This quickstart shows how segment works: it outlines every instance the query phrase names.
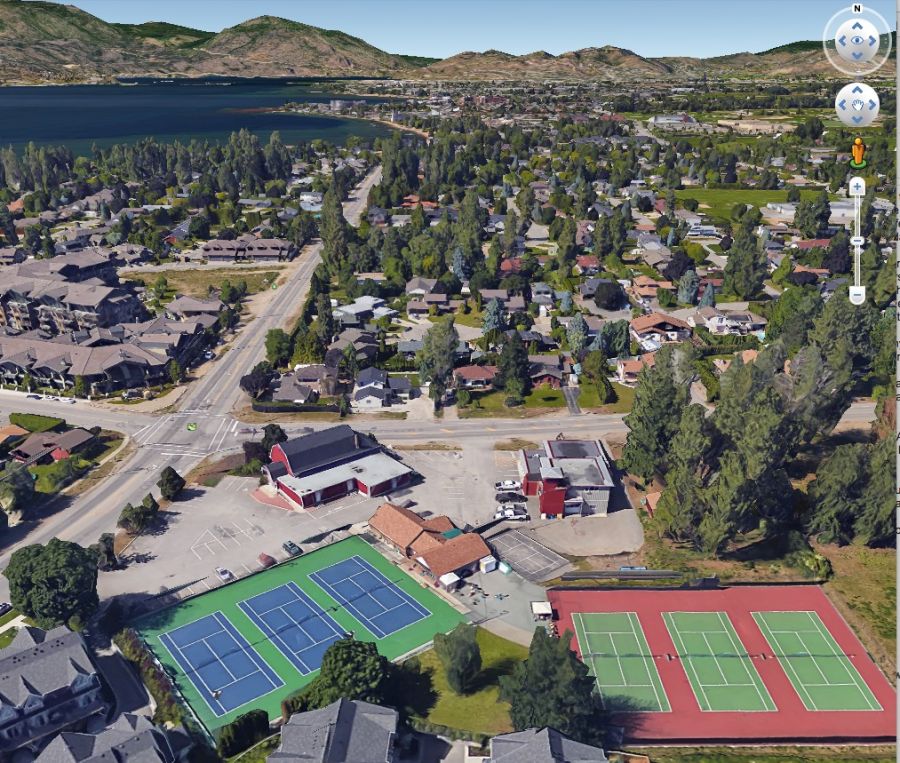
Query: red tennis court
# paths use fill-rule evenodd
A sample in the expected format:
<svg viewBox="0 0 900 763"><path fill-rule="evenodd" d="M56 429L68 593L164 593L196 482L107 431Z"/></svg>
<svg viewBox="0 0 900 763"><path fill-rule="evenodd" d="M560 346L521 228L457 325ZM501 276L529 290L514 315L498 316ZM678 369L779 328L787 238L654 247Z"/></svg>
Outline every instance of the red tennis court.
<svg viewBox="0 0 900 763"><path fill-rule="evenodd" d="M616 711L614 721L624 727L627 740L650 742L873 742L895 740L896 692L819 586L809 585L784 586L740 586L716 589L552 589L547 593L562 634L566 629L576 634L572 645L594 674L602 697Z"/></svg>

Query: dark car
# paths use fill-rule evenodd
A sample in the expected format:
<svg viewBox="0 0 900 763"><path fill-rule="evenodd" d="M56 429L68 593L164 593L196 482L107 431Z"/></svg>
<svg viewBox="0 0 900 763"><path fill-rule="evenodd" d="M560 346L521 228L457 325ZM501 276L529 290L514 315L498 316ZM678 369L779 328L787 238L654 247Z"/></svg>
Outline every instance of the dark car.
<svg viewBox="0 0 900 763"><path fill-rule="evenodd" d="M495 496L495 500L499 503L526 503L526 498L519 493L506 491L504 492L498 492Z"/></svg>
<svg viewBox="0 0 900 763"><path fill-rule="evenodd" d="M297 556L302 554L302 551L299 546L292 541L288 540L282 544L282 548L288 555L293 556Z"/></svg>

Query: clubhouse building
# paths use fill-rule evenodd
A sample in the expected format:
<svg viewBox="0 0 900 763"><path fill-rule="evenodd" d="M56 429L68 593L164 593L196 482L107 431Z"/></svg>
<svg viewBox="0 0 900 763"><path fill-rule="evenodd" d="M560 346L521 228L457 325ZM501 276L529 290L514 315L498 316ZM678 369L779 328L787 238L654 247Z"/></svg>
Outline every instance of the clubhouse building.
<svg viewBox="0 0 900 763"><path fill-rule="evenodd" d="M278 493L298 507L309 508L355 493L370 497L381 495L410 484L414 475L410 468L385 453L383 448L374 438L357 432L347 425L341 425L275 444L270 452L270 463L262 468L269 483Z"/></svg>

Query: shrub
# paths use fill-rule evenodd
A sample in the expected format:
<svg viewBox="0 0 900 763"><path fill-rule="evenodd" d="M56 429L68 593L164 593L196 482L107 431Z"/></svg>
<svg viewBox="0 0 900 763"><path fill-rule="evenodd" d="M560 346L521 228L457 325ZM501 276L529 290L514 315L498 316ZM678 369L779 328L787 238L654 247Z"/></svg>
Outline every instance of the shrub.
<svg viewBox="0 0 900 763"><path fill-rule="evenodd" d="M113 640L126 659L135 664L143 682L156 703L156 711L153 717L155 723L172 723L177 725L184 724L185 720L174 686L169 678L154 659L153 655L133 629L127 628L116 635Z"/></svg>
<svg viewBox="0 0 900 763"><path fill-rule="evenodd" d="M264 710L256 709L239 716L233 721L220 729L217 741L217 750L222 757L230 757L246 750L270 735L268 715Z"/></svg>

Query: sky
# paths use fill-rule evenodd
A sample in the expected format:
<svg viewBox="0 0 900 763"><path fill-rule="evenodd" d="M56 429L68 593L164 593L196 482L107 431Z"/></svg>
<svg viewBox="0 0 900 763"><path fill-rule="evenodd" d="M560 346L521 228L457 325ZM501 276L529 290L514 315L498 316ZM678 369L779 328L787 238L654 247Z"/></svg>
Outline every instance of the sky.
<svg viewBox="0 0 900 763"><path fill-rule="evenodd" d="M81 8L109 22L165 21L215 32L257 15L274 15L329 29L340 29L389 52L442 58L467 50L482 51L493 48L517 55L542 50L555 54L586 47L610 45L626 48L646 57L673 55L705 57L744 51L758 52L789 42L822 38L823 30L832 14L847 7L850 3L827 0L248 0L67 0ZM896 13L894 0L866 0L865 5L880 13L896 29Z"/></svg>

